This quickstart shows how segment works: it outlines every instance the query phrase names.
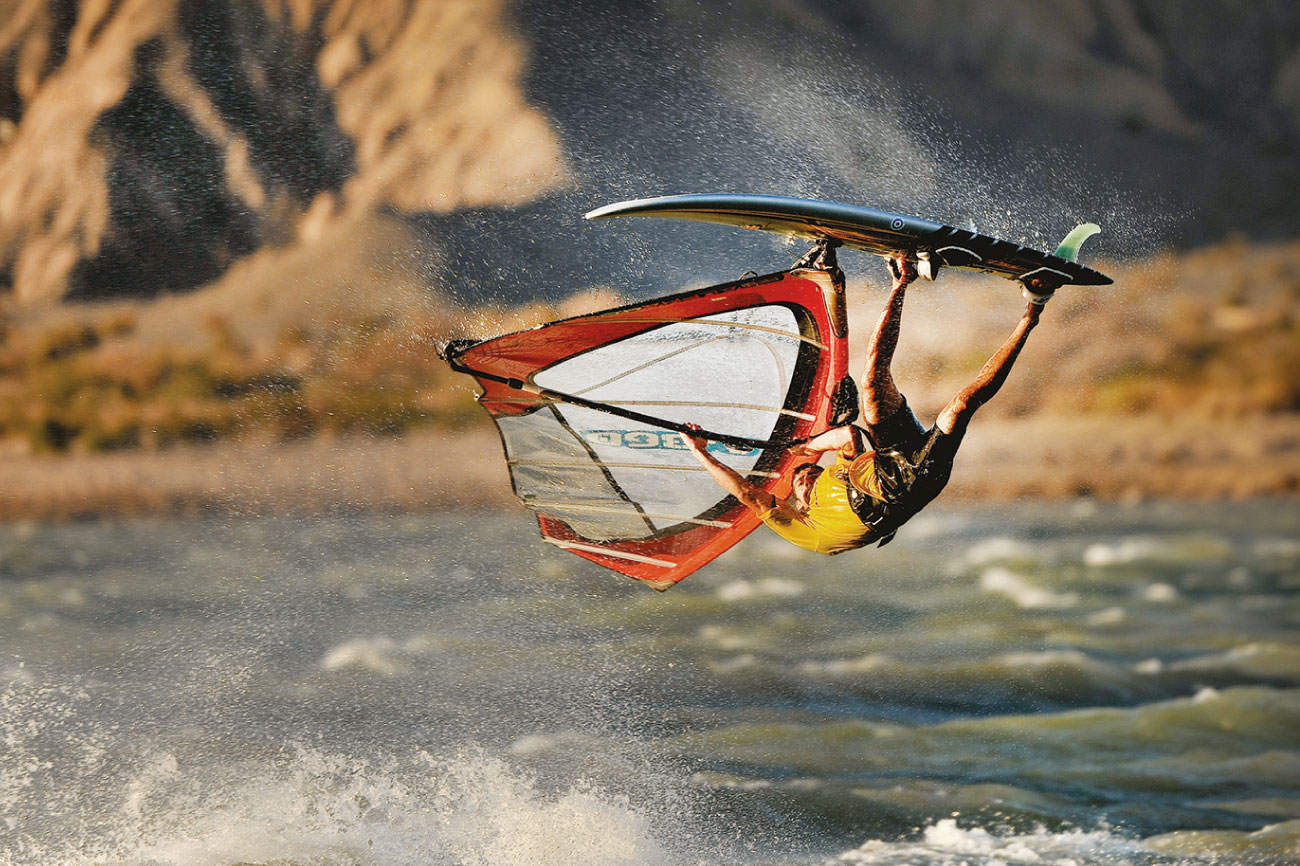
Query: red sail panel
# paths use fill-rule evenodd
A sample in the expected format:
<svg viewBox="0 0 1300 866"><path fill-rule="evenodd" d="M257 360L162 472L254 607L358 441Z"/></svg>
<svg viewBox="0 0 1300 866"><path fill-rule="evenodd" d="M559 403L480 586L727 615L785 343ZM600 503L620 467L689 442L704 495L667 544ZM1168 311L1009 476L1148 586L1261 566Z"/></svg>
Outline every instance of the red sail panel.
<svg viewBox="0 0 1300 866"><path fill-rule="evenodd" d="M684 424L696 424L723 437L709 447L721 460L778 497L789 495L789 471L799 461L778 444L812 435L830 427L833 398L846 373L847 355L842 288L823 270L796 270L713 287L556 322L447 352L452 366L477 377L484 390L479 399L500 430L516 496L536 513L545 541L663 590L721 554L759 525L756 516L719 488L686 449L678 431Z"/></svg>

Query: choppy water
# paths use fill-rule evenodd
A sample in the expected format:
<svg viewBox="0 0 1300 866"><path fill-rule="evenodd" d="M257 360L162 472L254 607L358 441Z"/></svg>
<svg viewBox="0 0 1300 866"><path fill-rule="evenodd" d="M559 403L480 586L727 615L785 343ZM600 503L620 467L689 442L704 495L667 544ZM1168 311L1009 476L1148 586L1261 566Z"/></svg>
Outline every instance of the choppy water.
<svg viewBox="0 0 1300 866"><path fill-rule="evenodd" d="M1300 503L1258 503L1208 508L1038 506L937 510L916 519L889 548L828 559L811 557L761 534L664 596L537 543L527 517L489 514L228 521L161 521L0 527L0 864L565 864L1119 864L1300 862Z"/></svg>

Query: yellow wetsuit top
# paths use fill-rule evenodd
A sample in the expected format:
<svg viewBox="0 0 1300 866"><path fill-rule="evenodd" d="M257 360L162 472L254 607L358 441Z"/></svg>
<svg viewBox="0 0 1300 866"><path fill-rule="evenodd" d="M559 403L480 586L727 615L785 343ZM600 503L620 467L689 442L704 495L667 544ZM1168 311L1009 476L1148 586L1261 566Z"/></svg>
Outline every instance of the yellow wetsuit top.
<svg viewBox="0 0 1300 866"><path fill-rule="evenodd" d="M875 539L871 537L871 531L854 512L847 496L848 472L852 459L840 451L835 464L823 470L810 493L810 504L807 511L793 518L775 508L760 512L759 517L768 526L788 541L802 548L815 552L830 555L861 547Z"/></svg>

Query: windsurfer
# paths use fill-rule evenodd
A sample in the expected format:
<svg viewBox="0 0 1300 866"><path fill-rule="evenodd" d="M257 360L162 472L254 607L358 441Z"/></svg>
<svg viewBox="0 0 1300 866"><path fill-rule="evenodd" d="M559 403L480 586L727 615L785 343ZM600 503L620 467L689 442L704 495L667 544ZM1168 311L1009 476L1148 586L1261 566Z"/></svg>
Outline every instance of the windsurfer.
<svg viewBox="0 0 1300 866"><path fill-rule="evenodd" d="M1050 295L1025 289L1031 301L1015 329L970 385L961 390L944 408L929 431L921 425L894 381L890 364L897 344L906 289L917 275L913 264L901 255L889 260L892 283L889 298L873 333L861 385L864 428L853 426L834 427L792 450L813 460L794 470L792 497L783 500L761 489L708 453L706 439L688 434L684 438L689 449L719 485L757 514L768 526L795 545L829 555L892 539L897 529L937 497L948 482L959 445L975 412L1002 387ZM835 464L824 468L814 461L830 451L836 452Z"/></svg>

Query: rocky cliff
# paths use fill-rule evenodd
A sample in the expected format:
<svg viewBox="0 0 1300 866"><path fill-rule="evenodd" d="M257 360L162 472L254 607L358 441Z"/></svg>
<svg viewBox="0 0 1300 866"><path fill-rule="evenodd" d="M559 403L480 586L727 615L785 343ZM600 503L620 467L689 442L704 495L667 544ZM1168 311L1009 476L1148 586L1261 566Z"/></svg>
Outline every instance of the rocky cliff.
<svg viewBox="0 0 1300 866"><path fill-rule="evenodd" d="M573 170L574 184L523 208L417 219L450 250L446 273L467 296L524 299L606 281L621 291L665 292L689 282L729 279L745 268L774 269L788 264L792 252L770 241L690 227L583 225L577 215L601 203L662 193L716 191L784 193L867 204L979 229L1048 248L1078 221L1097 220L1105 231L1087 254L1135 260L1163 250L1219 243L1234 233L1272 241L1296 236L1300 210L1300 6L1288 0L1177 2L1173 0L779 0L520 0L512 16L532 47L524 84L528 98L553 118Z"/></svg>
<svg viewBox="0 0 1300 866"><path fill-rule="evenodd" d="M327 223L368 213L397 214L445 264L427 277L464 301L555 298L601 282L648 293L787 263L788 252L716 232L705 239L651 227L582 229L577 216L596 203L655 193L710 190L774 192L851 200L964 224L1038 244L1052 244L1076 219L1098 219L1107 229L1097 251L1133 259L1169 245L1212 243L1237 230L1263 239L1294 236L1300 205L1300 7L1285 0L1185 4L1163 0L921 0L906 4L877 0L238 0L0 0L0 292L25 302L155 295L207 286L252 252L320 239ZM671 251L669 261L651 261L646 249Z"/></svg>
<svg viewBox="0 0 1300 866"><path fill-rule="evenodd" d="M526 61L525 45L503 26L501 1L436 3L396 0L4 0L0 5L0 279L21 302L175 292L208 283L253 250L318 235L329 221L366 211L447 212L467 206L520 204L561 183L566 171L547 118L524 102L516 82Z"/></svg>

